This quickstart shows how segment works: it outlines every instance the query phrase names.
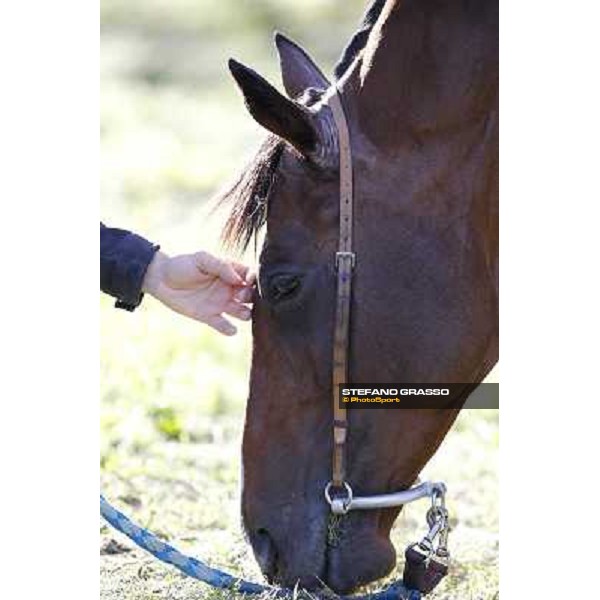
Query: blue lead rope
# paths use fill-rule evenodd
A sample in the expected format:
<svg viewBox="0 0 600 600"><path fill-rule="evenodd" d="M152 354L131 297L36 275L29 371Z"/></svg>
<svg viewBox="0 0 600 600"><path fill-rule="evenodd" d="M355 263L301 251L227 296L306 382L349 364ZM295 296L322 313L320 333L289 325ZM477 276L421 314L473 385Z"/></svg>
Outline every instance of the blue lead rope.
<svg viewBox="0 0 600 600"><path fill-rule="evenodd" d="M217 588L234 590L240 593L253 595L269 592L269 598L282 598L291 599L295 596L293 590L273 588L250 582L232 576L222 571L210 567L198 559L184 555L174 547L157 538L154 534L136 524L106 501L104 497L100 494L100 512L103 518L116 529L125 535L135 543L158 559L175 567L187 575ZM364 596L338 597L339 600L421 600L421 596L418 591L406 589L401 582L396 582L386 589L376 593Z"/></svg>

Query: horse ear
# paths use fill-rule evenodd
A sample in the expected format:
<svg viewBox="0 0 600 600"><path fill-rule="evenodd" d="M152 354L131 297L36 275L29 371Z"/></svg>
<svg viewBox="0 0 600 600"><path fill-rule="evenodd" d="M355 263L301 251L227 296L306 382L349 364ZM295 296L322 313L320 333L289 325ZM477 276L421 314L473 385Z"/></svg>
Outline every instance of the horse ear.
<svg viewBox="0 0 600 600"><path fill-rule="evenodd" d="M288 94L291 98L296 98L302 95L306 89L313 88L324 90L330 87L329 81L304 49L282 34L278 32L275 36L275 43L279 54L283 84Z"/></svg>
<svg viewBox="0 0 600 600"><path fill-rule="evenodd" d="M263 78L254 71L232 59L229 59L229 68L244 97L245 104L253 118L261 125L276 135L292 144L303 156L308 156L317 146L317 133L306 110L296 103L281 94Z"/></svg>

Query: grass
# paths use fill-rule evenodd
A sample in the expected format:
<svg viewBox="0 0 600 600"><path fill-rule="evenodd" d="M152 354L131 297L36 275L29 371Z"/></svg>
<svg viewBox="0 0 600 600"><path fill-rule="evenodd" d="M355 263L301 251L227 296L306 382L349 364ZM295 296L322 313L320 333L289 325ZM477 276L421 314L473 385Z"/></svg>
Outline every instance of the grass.
<svg viewBox="0 0 600 600"><path fill-rule="evenodd" d="M364 0L269 0L173 0L167 3L156 0L102 0L101 177L102 217L107 223L134 229L174 253L202 248L221 252L217 239L223 218L211 214L210 197L234 175L262 138L262 132L249 118L226 69L226 59L232 55L252 65L274 82L279 82L271 32L279 28L305 45L329 73L362 11ZM240 334L231 340L166 311L149 297L133 315L113 308L110 298L101 297L101 487L109 500L181 549L249 579L260 581L259 572L240 531L238 495L241 432L249 366L250 338L248 325L240 325ZM444 479L449 485L454 528L450 540L455 561L449 578L431 598L496 599L498 591L497 412L465 411L426 471L430 476ZM101 522L101 596L102 600L142 600L156 598L213 600L232 597L231 593L212 590L155 561ZM397 522L392 536L399 551L423 533L425 506L412 506Z"/></svg>
<svg viewBox="0 0 600 600"><path fill-rule="evenodd" d="M195 434L204 439L186 442L173 441L148 423L149 439L146 444L133 444L127 452L120 445L111 451L112 459L103 469L102 484L105 494L136 520L184 551L248 579L260 581L260 575L241 534L238 501L239 447L241 416L222 414L209 420L199 419L200 425ZM497 413L493 411L466 410L427 469L428 477L445 480L449 486L449 501L453 530L450 537L450 546L454 559L450 577L431 598L490 599L496 597L498 588L498 534L496 456L497 442ZM139 599L149 597L172 598L227 598L233 595L228 592L218 592L182 576L173 569L160 564L140 550L134 550L113 555L103 554L101 563L102 599ZM395 525L392 537L398 551L424 534L426 504L415 504L406 510ZM103 548L113 540L128 548L134 547L119 534L102 527ZM401 563L393 576L398 577L401 572ZM195 412L190 406L189 414L196 417Z"/></svg>

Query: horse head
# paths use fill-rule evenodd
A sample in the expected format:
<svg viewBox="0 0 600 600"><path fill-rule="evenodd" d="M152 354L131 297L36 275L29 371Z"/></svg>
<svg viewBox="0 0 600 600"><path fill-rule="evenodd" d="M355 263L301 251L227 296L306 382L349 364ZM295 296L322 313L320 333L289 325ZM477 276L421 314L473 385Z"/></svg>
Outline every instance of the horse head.
<svg viewBox="0 0 600 600"><path fill-rule="evenodd" d="M336 85L347 115L353 158L356 262L350 331L349 366L352 382L480 382L497 360L497 14L492 3L418 1L386 2L365 44L360 47ZM336 293L334 258L338 243L339 195L339 147L336 126L327 99L332 92L330 83L304 50L280 34L276 36L285 95L247 66L230 60L230 69L252 117L271 133L256 158L226 196L234 203L226 230L227 239L244 246L262 225L266 228L259 260L258 291L253 313L253 355L243 443L242 519L257 560L269 581L315 588L323 582L338 592L346 592L389 573L397 559L389 534L400 508L351 513L333 520L322 492L331 475L332 437L332 339ZM347 453L348 479L360 494L376 494L408 488L440 444L456 416L457 410L350 410Z"/></svg>

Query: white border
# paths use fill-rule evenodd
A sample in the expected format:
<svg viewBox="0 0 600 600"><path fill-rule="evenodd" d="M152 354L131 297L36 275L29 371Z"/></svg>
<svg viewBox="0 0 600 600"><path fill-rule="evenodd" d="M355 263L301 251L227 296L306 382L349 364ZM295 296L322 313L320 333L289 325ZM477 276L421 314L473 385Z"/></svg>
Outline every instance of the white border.
<svg viewBox="0 0 600 600"><path fill-rule="evenodd" d="M44 3L14 2L3 4L0 43L1 100L0 105L0 143L2 147L0 265L1 283L0 332L2 353L0 451L2 482L0 495L2 596L8 598L98 598L98 456L98 282L97 252L99 127L98 122L99 6L94 2L48 2Z"/></svg>
<svg viewBox="0 0 600 600"><path fill-rule="evenodd" d="M598 317L600 302L597 283L599 251L599 117L599 34L600 11L596 2L537 2L501 2L501 163L501 411L501 590L505 599L532 598L587 597L596 584L595 552L599 522L590 516L596 508L595 476L597 472L598 406Z"/></svg>
<svg viewBox="0 0 600 600"><path fill-rule="evenodd" d="M597 444L598 362L599 184L598 8L595 2L506 2L501 9L501 352L502 359L501 432L502 593L508 598L586 597L595 585ZM0 453L3 481L0 503L3 542L0 546L3 595L36 598L59 593L61 598L97 597L98 569L98 435L97 236L98 202L98 5L94 2L12 3L3 6L1 43L2 103L0 114L2 234L0 238L2 373Z"/></svg>

